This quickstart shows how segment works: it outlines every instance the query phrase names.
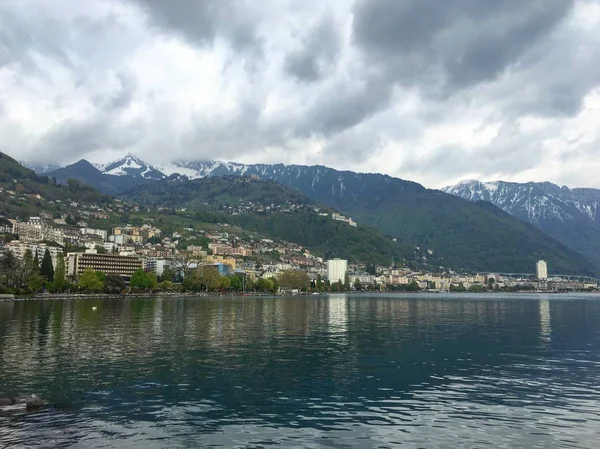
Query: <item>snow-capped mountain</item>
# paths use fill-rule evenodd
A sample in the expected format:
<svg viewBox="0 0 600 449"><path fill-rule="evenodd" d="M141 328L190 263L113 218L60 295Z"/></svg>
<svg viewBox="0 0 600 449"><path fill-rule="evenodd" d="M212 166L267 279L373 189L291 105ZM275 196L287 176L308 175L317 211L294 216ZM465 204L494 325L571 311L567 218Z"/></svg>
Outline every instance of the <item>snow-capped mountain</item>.
<svg viewBox="0 0 600 449"><path fill-rule="evenodd" d="M490 182L483 182L475 180L467 180L443 189L444 192L473 201L488 201L514 216L534 225L553 237L593 259L600 260L600 190L579 188L571 189L547 182L539 183L517 183L500 181Z"/></svg>
<svg viewBox="0 0 600 449"><path fill-rule="evenodd" d="M49 174L64 182L70 177L87 183L106 193L119 195L144 185L162 181L166 185L191 179L241 175L278 183L298 190L316 202L340 211L365 226L371 226L407 245L429 249L448 265L483 271L487 269L499 271L532 270L539 258L547 259L552 266L564 272L591 273L588 267L600 267L600 257L594 257L598 264L586 262L584 257L554 240L530 225L526 225L490 204L475 204L437 190L430 190L417 183L376 173L359 173L320 166L310 166L275 164L247 164L213 161L176 161L153 167L130 154L119 161L104 165L94 166L85 160ZM565 224L559 220L554 234L551 226L539 225L548 235L560 235L562 241L588 255L591 248L596 248L596 254L600 254L600 239L596 224L587 226L590 230L564 236ZM469 199L479 199L474 193L481 190L481 199L489 199L483 192L501 191L501 187L474 187L464 195ZM594 192L577 189L578 195L594 197ZM590 248L582 241L577 236L589 236ZM534 216L541 215L541 209L529 208ZM574 211L582 215L581 210L573 207ZM448 222L461 225L448 227ZM460 196L458 190L450 193Z"/></svg>
<svg viewBox="0 0 600 449"><path fill-rule="evenodd" d="M127 154L124 158L105 164L94 164L95 167L105 175L120 176L127 176L137 178L141 178L149 180L159 180L164 178L165 176L162 172L153 166L148 164L132 154Z"/></svg>
<svg viewBox="0 0 600 449"><path fill-rule="evenodd" d="M49 173L58 169L62 167L60 165L52 164L30 164L25 162L21 162L21 166L22 165L34 171L38 174L42 174L41 175Z"/></svg>

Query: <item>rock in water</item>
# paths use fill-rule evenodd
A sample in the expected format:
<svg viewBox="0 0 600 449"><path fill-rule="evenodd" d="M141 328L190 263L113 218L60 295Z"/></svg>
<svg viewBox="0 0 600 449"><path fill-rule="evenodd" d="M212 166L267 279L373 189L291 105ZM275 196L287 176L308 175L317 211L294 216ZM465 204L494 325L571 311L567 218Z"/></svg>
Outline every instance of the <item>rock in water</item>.
<svg viewBox="0 0 600 449"><path fill-rule="evenodd" d="M37 395L33 394L27 398L25 403L26 405L27 410L30 410L34 409L39 408L45 405L45 402L38 397Z"/></svg>
<svg viewBox="0 0 600 449"><path fill-rule="evenodd" d="M0 398L0 409L4 411L17 411L25 409L25 410L30 411L42 407L47 404L42 400L37 395L33 394L29 396L10 398Z"/></svg>

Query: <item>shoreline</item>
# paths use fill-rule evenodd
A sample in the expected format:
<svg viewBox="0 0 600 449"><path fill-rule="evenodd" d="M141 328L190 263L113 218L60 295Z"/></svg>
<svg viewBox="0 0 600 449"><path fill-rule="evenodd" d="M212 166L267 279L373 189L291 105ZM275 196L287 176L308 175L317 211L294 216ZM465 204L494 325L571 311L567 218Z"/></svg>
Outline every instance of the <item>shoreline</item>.
<svg viewBox="0 0 600 449"><path fill-rule="evenodd" d="M5 302L19 302L39 300L64 300L83 299L90 300L113 299L140 298L159 298L164 297L171 298L198 298L209 297L216 298L220 297L225 298L237 298L235 297L254 298L297 297L297 296L312 297L343 295L358 295L362 294L379 296L396 295L408 296L425 294L436 295L440 294L458 296L462 295L475 296L494 296L498 294L507 295L549 295L556 296L577 294L595 296L600 296L600 292L594 291L552 292L535 291L511 292L446 292L421 291L417 292L337 292L293 294L270 294L248 293L243 294L239 292L233 293L184 292L163 292L129 293L114 294L102 293L92 294L77 293L43 294L17 296L5 294L0 295L0 303Z"/></svg>

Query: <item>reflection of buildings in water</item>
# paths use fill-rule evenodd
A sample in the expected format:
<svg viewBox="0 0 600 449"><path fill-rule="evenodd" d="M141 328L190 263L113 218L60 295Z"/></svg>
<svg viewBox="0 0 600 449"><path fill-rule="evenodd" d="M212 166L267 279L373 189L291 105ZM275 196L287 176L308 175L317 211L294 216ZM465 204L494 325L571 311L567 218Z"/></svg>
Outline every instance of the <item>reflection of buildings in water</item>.
<svg viewBox="0 0 600 449"><path fill-rule="evenodd" d="M550 342L551 338L551 325L550 302L548 299L540 299L539 303L540 325L540 339L544 342Z"/></svg>
<svg viewBox="0 0 600 449"><path fill-rule="evenodd" d="M327 320L329 333L347 333L348 315L348 295L335 295L328 298L328 316Z"/></svg>

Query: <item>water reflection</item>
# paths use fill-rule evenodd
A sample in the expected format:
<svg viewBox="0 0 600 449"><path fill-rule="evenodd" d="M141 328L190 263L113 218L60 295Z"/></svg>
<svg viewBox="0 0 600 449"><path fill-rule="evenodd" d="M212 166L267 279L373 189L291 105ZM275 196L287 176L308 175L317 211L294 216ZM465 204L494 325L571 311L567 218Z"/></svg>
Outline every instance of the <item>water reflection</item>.
<svg viewBox="0 0 600 449"><path fill-rule="evenodd" d="M35 415L0 416L0 445L58 446L135 447L202 446L243 447L279 444L288 447L387 447L401 442L408 446L447 447L449 442L456 447L591 447L599 436L600 374L600 302L585 297L558 299L534 296L447 297L440 295L410 297L338 295L329 297L291 298L240 298L22 302L0 304L0 396L34 391L48 399L53 406Z"/></svg>
<svg viewBox="0 0 600 449"><path fill-rule="evenodd" d="M540 321L540 338L543 343L550 343L552 330L551 325L550 303L549 299L539 299Z"/></svg>

